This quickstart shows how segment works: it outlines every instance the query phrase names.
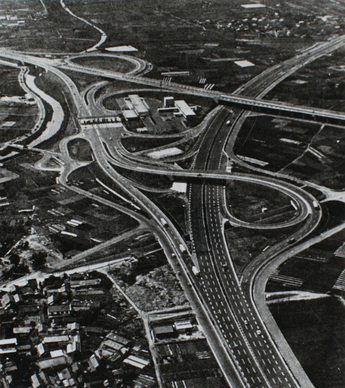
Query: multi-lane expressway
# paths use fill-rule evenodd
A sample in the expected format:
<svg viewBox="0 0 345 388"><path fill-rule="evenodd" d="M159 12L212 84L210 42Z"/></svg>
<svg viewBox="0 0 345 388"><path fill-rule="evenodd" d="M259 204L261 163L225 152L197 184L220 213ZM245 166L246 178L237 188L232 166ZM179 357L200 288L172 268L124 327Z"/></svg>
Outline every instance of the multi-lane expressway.
<svg viewBox="0 0 345 388"><path fill-rule="evenodd" d="M260 287L256 288L256 277L261 268L285 250L291 249L286 239L258 257L247 269L241 283L236 284L236 273L231 265L231 256L228 251L223 232L224 221L221 203L224 196L224 185L205 185L197 187L192 186L190 194L191 208L191 220L196 253L200 264L201 273L208 277L208 282L205 289L213 295L222 295L218 302L222 299L224 304L224 296L228 298L229 304L228 308L233 307L235 312L239 312L238 331L244 330L243 337L253 336L253 329L259 326L261 335L269 333L261 329L261 317L257 310L253 295L255 291L263 292L264 278L260 278ZM275 386L283 387L288 386L311 387L311 383L279 332L277 333L270 332L266 339L267 343L271 342L271 352L276 351L276 365L272 368L272 355L267 356L264 352L255 357L258 346L250 337L254 358L261 374L259 378ZM251 81L244 87L239 89L238 93L250 93L255 96L268 91L278 83L298 68L322 55L322 49L331 50L330 46L324 45L320 52L308 52L273 68ZM222 148L229 134L235 128L241 117L241 112L236 110L230 131L224 127L219 126L210 130L201 147L195 164L196 168L215 169L224 167L222 160ZM308 220L299 230L289 237L290 241L297 241L311 233L318 224L321 217L321 210L318 205L312 211ZM226 306L220 305L222 310L218 316L220 322L226 311ZM251 330L247 330L250 319L254 317ZM242 301L242 305L234 302L236 297ZM242 316L251 318L245 322L241 321ZM274 341L280 341L278 350L275 346ZM225 283L233 276L233 284ZM214 266L210 271L209 262ZM247 311L242 310L243 306L247 306ZM223 331L228 328L223 324ZM257 387L258 381L252 384ZM260 300L265 299L262 294ZM203 213L200 216L200 208ZM265 318L265 324L269 321Z"/></svg>
<svg viewBox="0 0 345 388"><path fill-rule="evenodd" d="M85 136L90 142L96 160L106 175L112 178L133 203L145 210L157 225L157 233L164 237L166 253L175 255L181 267L183 278L189 282L194 304L202 311L205 331L229 384L235 387L312 387L311 383L294 357L278 347L262 320L250 295L244 293L231 260L224 235L224 223L222 197L224 193L224 180L229 179L242 179L248 182L264 184L284 192L299 204L301 228L293 236L297 240L311 232L319 222L322 213L313 209L314 197L289 184L268 178L223 173L223 145L229 134L228 120L237 121L223 108L203 136L194 171L184 171L158 166L151 173L168 174L175 177L200 180L190 186L190 222L195 258L200 269L200 276L192 276L190 261L183 263L179 245L185 243L169 220L168 228L162 224L163 213L125 178L112 169L114 164L124 164L123 157L107 151L97 126ZM291 115L307 117L322 121L332 121L345 124L345 116L340 113L276 102L269 102L251 97L232 95L183 85L96 69L92 69L72 64L61 63L44 58L25 55L3 48L0 52L0 57L35 65L55 73L67 86L77 108L79 117L91 117L92 113L73 83L61 70L56 69L57 64L62 69L80 71L84 73L161 88L181 93L192 94L215 99L227 103ZM267 79L247 84L257 91L270 88L281 79L304 64L339 47L344 45L345 37L340 37L333 40L314 47L298 56L288 64L279 66L267 73ZM263 263L283 250L285 241L259 257ZM139 166L141 172L147 172L148 166Z"/></svg>
<svg viewBox="0 0 345 388"><path fill-rule="evenodd" d="M209 292L204 297L209 298L209 294L222 296L217 302L217 308L220 307L218 318L220 322L227 310L232 307L234 313L238 312L237 328L242 337L247 339L249 343L248 352L253 351L252 358L257 368L257 379L253 386L260 386L259 378L270 386L288 387L292 386L303 387L312 387L311 383L291 351L286 341L282 340L281 333L266 332L267 316L263 325L261 317L257 310L252 291L255 287L256 271L281 252L290 248L286 240L276 245L258 257L247 270L244 284L248 285L243 290L235 271L231 264L231 256L228 250L223 231L224 220L221 203L224 198L224 185L205 185L197 187L192 186L190 191L191 211L190 221L192 225L193 239L202 275L209 277L205 289ZM230 130L225 128L224 123L210 130L201 147L195 164L196 168L213 169L211 170L224 168L222 148L231 132L241 118L241 111L236 110ZM298 68L323 54L322 50L313 54L308 52L273 68L251 81L237 92L257 94L263 91L267 91ZM310 233L317 225L322 215L319 206L317 210L314 208L305 224L291 237L291 241L297 241ZM253 332L265 337L266 343L271 343L269 355L257 342L257 338L252 338ZM221 300L228 300L228 306L219 304ZM237 349L235 345L229 341L230 348ZM263 291L262 277L259 291ZM227 328L224 322L222 329L226 332ZM276 357L272 364L272 352ZM275 341L280 341L278 350ZM327 51L331 47L323 46ZM232 276L233 282L228 284ZM242 300L241 304L236 299ZM249 322L251 325L248 331Z"/></svg>
<svg viewBox="0 0 345 388"><path fill-rule="evenodd" d="M224 228L224 220L221 207L220 192L224 190L224 185L214 184L192 184L190 192L190 218L194 248L199 263L202 282L196 280L207 305L211 308L213 314L229 346L229 352L239 364L242 371L251 370L250 377L250 386L281 387L310 386L308 379L299 367L291 374L291 365L287 365L265 328L260 316L251 302L243 292L229 253L223 232ZM228 129L225 123L230 117L225 113L219 117L219 122L210 127L205 135L205 141L202 146L196 160L195 166L206 170L220 168L222 153L222 146L218 152L220 141L224 141ZM314 220L309 222L314 224L318 223ZM230 319L223 319L229 315ZM228 326L230 321L233 326Z"/></svg>

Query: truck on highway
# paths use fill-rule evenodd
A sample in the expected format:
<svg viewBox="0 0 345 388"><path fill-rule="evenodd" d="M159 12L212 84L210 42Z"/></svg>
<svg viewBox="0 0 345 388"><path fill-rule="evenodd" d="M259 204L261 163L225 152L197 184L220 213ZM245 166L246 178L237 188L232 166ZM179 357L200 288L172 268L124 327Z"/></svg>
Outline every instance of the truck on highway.
<svg viewBox="0 0 345 388"><path fill-rule="evenodd" d="M186 251L186 249L184 245L183 244L179 244L179 248L181 253L185 253Z"/></svg>
<svg viewBox="0 0 345 388"><path fill-rule="evenodd" d="M268 245L264 247L262 251L265 252L269 247L270 249L270 245Z"/></svg>
<svg viewBox="0 0 345 388"><path fill-rule="evenodd" d="M295 201L291 200L290 201L291 206L295 209L293 210L297 211L298 210L297 203L296 205Z"/></svg>
<svg viewBox="0 0 345 388"><path fill-rule="evenodd" d="M196 266L192 266L192 269L193 273L195 276L199 276L200 272Z"/></svg>
<svg viewBox="0 0 345 388"><path fill-rule="evenodd" d="M163 218L160 218L160 220L163 226L165 227L169 226L168 225L167 221Z"/></svg>
<svg viewBox="0 0 345 388"><path fill-rule="evenodd" d="M317 202L318 201L313 200L312 203L312 204L314 208L319 210L319 206Z"/></svg>

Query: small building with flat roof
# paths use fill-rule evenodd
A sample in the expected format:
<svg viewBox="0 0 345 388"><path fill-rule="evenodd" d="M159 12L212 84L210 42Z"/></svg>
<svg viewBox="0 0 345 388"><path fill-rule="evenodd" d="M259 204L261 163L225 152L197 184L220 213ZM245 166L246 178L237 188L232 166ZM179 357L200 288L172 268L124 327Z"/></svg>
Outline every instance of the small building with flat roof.
<svg viewBox="0 0 345 388"><path fill-rule="evenodd" d="M107 334L106 338L119 343L124 345L124 346L128 345L131 341L130 340L126 338L116 334L112 332L111 332Z"/></svg>
<svg viewBox="0 0 345 388"><path fill-rule="evenodd" d="M175 103L175 105L184 117L187 119L195 116L195 113L186 102L187 101L181 100L176 100Z"/></svg>
<svg viewBox="0 0 345 388"><path fill-rule="evenodd" d="M102 345L103 347L107 347L112 349L116 351L117 351L121 350L124 346L124 345L118 342L114 341L110 339L104 341Z"/></svg>
<svg viewBox="0 0 345 388"><path fill-rule="evenodd" d="M17 349L13 347L11 348L4 348L6 349L0 348L0 356L1 356L17 353Z"/></svg>
<svg viewBox="0 0 345 388"><path fill-rule="evenodd" d="M170 96L166 96L168 97L164 97L163 107L168 107L166 108L173 107L174 107L175 103L174 97Z"/></svg>
<svg viewBox="0 0 345 388"><path fill-rule="evenodd" d="M59 350L50 351L50 356L51 358L55 358L64 356L64 354L62 350L61 349L57 349Z"/></svg>
<svg viewBox="0 0 345 388"><path fill-rule="evenodd" d="M69 342L70 339L69 336L65 335L58 335L54 336L48 336L44 337L42 343L45 344L52 344L61 343L65 343Z"/></svg>
<svg viewBox="0 0 345 388"><path fill-rule="evenodd" d="M169 338L176 335L175 334L174 329L172 325L165 325L161 326L155 326L153 329L153 331L155 338L160 339Z"/></svg>
<svg viewBox="0 0 345 388"><path fill-rule="evenodd" d="M180 148L176 147L170 147L170 148L154 151L147 153L147 156L153 159L161 159L169 157L178 155L183 154L183 152Z"/></svg>
<svg viewBox="0 0 345 388"><path fill-rule="evenodd" d="M57 358L44 359L46 360L38 361L37 364L38 368L41 369L46 369L60 367L67 364L67 361L65 357L55 357Z"/></svg>
<svg viewBox="0 0 345 388"><path fill-rule="evenodd" d="M9 339L4 339L0 340L0 348L12 347L17 345L17 338L7 338Z"/></svg>
<svg viewBox="0 0 345 388"><path fill-rule="evenodd" d="M133 107L133 108L139 116L145 116L149 114L149 108L146 103L145 100L138 95L136 94L130 94L132 95L128 95L128 97L129 101L126 98L125 100L129 108ZM130 103L129 105L128 102Z"/></svg>
<svg viewBox="0 0 345 388"><path fill-rule="evenodd" d="M43 386L42 385L37 375L35 374L31 376L32 387L34 388L38 388Z"/></svg>
<svg viewBox="0 0 345 388"><path fill-rule="evenodd" d="M18 327L13 327L13 334L20 335L26 335L30 334L30 333L32 329L31 327L27 326L22 326Z"/></svg>
<svg viewBox="0 0 345 388"><path fill-rule="evenodd" d="M266 6L266 5L259 3L249 3L247 4L242 4L241 7L247 9L254 9L265 8Z"/></svg>
<svg viewBox="0 0 345 388"><path fill-rule="evenodd" d="M127 110L123 110L122 113L126 121L130 121L138 119L138 114L133 110L135 109L125 109Z"/></svg>
<svg viewBox="0 0 345 388"><path fill-rule="evenodd" d="M184 331L193 329L193 324L189 321L191 320L187 320L183 321L178 321L174 323L174 327L176 331Z"/></svg>
<svg viewBox="0 0 345 388"><path fill-rule="evenodd" d="M150 364L150 361L146 359L132 355L131 355L123 361L125 365L126 364L140 369L143 369Z"/></svg>
<svg viewBox="0 0 345 388"><path fill-rule="evenodd" d="M63 305L52 305L48 306L47 313L48 311L48 317L51 318L58 318L67 316L71 315L72 309L71 305L69 304L65 304Z"/></svg>
<svg viewBox="0 0 345 388"><path fill-rule="evenodd" d="M238 61L234 61L235 64L240 67L244 68L248 67L252 67L255 66L254 63L251 62L247 60L240 60Z"/></svg>
<svg viewBox="0 0 345 388"><path fill-rule="evenodd" d="M138 50L138 49L130 45L121 45L119 46L114 46L105 48L106 51L111 52L137 52Z"/></svg>
<svg viewBox="0 0 345 388"><path fill-rule="evenodd" d="M190 74L190 72L188 71L165 71L167 72L162 72L161 75L164 76L169 76L173 77L182 76L189 76Z"/></svg>

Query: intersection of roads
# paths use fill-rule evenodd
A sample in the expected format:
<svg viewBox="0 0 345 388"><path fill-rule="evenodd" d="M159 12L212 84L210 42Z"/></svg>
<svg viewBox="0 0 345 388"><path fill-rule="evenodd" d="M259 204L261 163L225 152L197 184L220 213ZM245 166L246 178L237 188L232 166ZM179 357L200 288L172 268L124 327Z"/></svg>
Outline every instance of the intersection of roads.
<svg viewBox="0 0 345 388"><path fill-rule="evenodd" d="M129 157L117 147L109 147L105 133L95 123L91 129L78 128L78 133L71 138L82 138L88 141L92 149L94 158L102 171L126 197L129 206L115 205L154 230L194 309L210 345L229 386L236 388L276 388L313 388L312 384L275 325L270 325L271 319L256 302L262 295L265 282L261 272L281 254L294 248L286 241L282 241L261 254L251 262L239 279L233 265L224 232L225 224L241 223L226 212L225 185L226 181L242 181L262 185L284 193L296 204L296 217L280 227L296 226L296 232L288 238L295 243L309 235L318 225L322 216L321 207L313 196L298 186L280 179L261 174L245 174L226 172L227 159L238 161L232 151L234 142L243 122L249 113L243 109L252 109L297 118L302 118L335 125L345 125L345 114L321 109L296 106L286 103L265 101L261 98L280 82L306 64L343 46L345 42L345 36L340 36L311 48L259 75L232 94L226 94L215 91L142 77L138 73L147 71L147 64L138 61L132 74L124 74L78 65L68 60L57 60L21 53L7 49L0 49L0 62L20 66L33 65L51 72L63 82L72 98L79 119L91 118L100 115L100 107L93 102L98 85L81 95L76 86L63 70L75 71L100 76L106 79L119 80L180 93L190 94L214 99L221 104L209 121L199 140L192 169L184 170L173 165L161 163L155 164L143 163L142 158ZM188 183L190 248L173 224L157 206L131 181L117 172L114 167L183 179ZM70 158L67 147L68 139L62 139L57 157L62 162L59 182L67 188L105 203L103 199L69 184L68 177L80 165ZM197 274L192 271L193 265L199 269ZM256 283L260 277L260 288ZM234 106L230 111L228 105ZM263 226L254 225L257 229Z"/></svg>

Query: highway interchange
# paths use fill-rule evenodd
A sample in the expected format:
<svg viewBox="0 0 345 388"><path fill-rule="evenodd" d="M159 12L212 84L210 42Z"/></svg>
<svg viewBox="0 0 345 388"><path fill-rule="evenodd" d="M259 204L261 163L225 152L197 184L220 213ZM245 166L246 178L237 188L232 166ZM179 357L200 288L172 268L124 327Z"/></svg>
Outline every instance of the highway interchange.
<svg viewBox="0 0 345 388"><path fill-rule="evenodd" d="M56 60L24 54L7 49L0 49L0 58L10 60L19 65L35 65L55 74L67 87L75 105L78 119L99 116L99 106L93 103L97 85L81 95L76 86L62 70L71 70L113 79L214 99L223 104L210 119L207 128L201 135L192 170L184 170L165 163L153 164L143 158L129 158L116 147L109 147L106 133L95 124L92 130L79 128L75 136L63 140L60 144L61 173L58 182L70 189L104 203L105 200L69 184L68 177L80 165L70 158L67 147L69 139L81 137L89 142L95 159L102 171L127 198L126 206L116 206L144 223L148 222L159 238L168 258L198 315L206 336L230 387L300 387L311 388L312 384L276 328L269 325L269 318L263 316L256 303L257 298L263 298L264 279L260 278L261 287L257 286L256 280L263 269L283 252L293 249L284 240L261 254L247 267L241 278L236 274L223 230L226 222L242 223L226 212L225 181L238 180L266 186L283 193L296 203L298 215L284 226L298 226L297 230L290 238L297 242L309 235L319 224L322 214L320 206L312 195L297 186L275 177L253 174L226 173L227 158L223 149L229 140L230 151L247 113L240 108L246 107L283 115L306 118L322 122L345 123L345 117L342 113L261 100L262 96L293 72L314 60L344 45L345 37L339 37L318 45L268 70L252 80L231 95L189 86L147 78L133 74L123 74L77 65L69 61ZM192 246L189 252L185 241L169 219L164 226L165 214L130 181L115 170L114 166L145 173L164 175L188 181L189 215ZM144 71L146 64L140 62L134 71ZM193 275L192 266L197 266L201 273ZM238 162L238 158L227 150L229 158ZM236 106L233 110L228 109L227 104Z"/></svg>

